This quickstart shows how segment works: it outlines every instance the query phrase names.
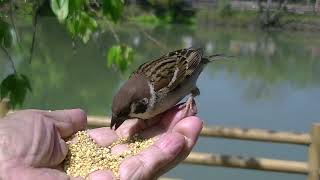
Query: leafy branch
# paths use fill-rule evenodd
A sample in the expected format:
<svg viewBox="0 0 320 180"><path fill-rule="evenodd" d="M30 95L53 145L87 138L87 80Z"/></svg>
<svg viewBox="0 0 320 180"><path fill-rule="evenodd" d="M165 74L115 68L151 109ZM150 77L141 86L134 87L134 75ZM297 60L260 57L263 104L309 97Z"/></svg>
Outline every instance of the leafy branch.
<svg viewBox="0 0 320 180"><path fill-rule="evenodd" d="M0 100L5 99L3 98L8 98L10 99L10 103L13 108L17 106L18 105L22 105L25 99L26 95L28 91L31 91L31 86L28 78L24 75L17 72L13 59L8 50L12 45L14 40L14 35L12 34L18 32L15 30L11 30L15 28L12 22L11 25L10 25L0 19L0 46L1 50L5 53L13 71L13 73L7 76L0 84Z"/></svg>
<svg viewBox="0 0 320 180"><path fill-rule="evenodd" d="M110 67L115 67L114 66L122 72L126 71L129 65L133 62L134 50L129 46L121 42L119 36L115 30L114 25L124 18L122 17L124 6L124 0L102 0L98 1L92 0L49 0L48 2L52 11L55 15L60 23L65 26L66 29L72 37L74 39L79 38L83 43L87 43L91 38L93 33L101 28L105 28L104 26L106 23L116 41L116 45L112 46L106 51L107 57L107 66ZM4 0L9 3L10 25L0 19L0 41L1 49L8 58L13 69L13 73L7 76L0 84L0 100L8 97L13 108L22 104L28 91L31 91L31 84L26 76L17 72L12 56L10 55L9 51L13 44L13 41L17 41L19 46L20 39L14 20L14 5L13 1ZM33 8L34 13L32 13L33 17L32 22L33 29L31 45L29 51L29 64L32 61L35 47L39 14L42 6L41 1L34 1ZM147 32L141 29L141 30L146 37L163 49L166 47L160 42L154 38Z"/></svg>
<svg viewBox="0 0 320 180"><path fill-rule="evenodd" d="M119 36L114 29L112 23L117 23L121 18L123 12L124 4L124 0L105 0L98 2L93 2L86 0L73 1L71 0L51 0L51 6L52 10L55 14L60 22L65 25L67 29L73 38L79 37L84 43L88 42L93 32L94 32L99 28L99 24L97 20L105 20L117 44L113 46L107 50L107 63L108 67L116 65L118 69L122 72L126 70L128 66L133 60L134 53L133 49L129 46L121 43Z"/></svg>
<svg viewBox="0 0 320 180"><path fill-rule="evenodd" d="M13 15L14 13L14 6L13 1L10 1L10 16L9 14L11 24L16 35L19 46L20 46L20 38L15 24Z"/></svg>
<svg viewBox="0 0 320 180"><path fill-rule="evenodd" d="M124 2L123 0L104 0L100 1L88 0L49 0L50 7L52 11L56 16L59 22L64 25L72 37L73 39L78 38L84 43L87 43L91 38L92 34L100 28L101 21L107 21L109 24L110 30L116 40L117 45L111 47L108 51L108 58L107 60L109 68L115 64L120 71L125 71L130 63L133 61L133 49L127 45L120 42L120 38L113 28L111 23L118 23L122 17ZM8 75L0 84L0 100L8 97L13 108L22 104L28 91L31 91L31 84L26 76L18 73L15 67L13 59L9 52L15 39L18 43L20 40L14 20L14 2L12 1L5 0L0 3L5 3L9 8L7 12L9 15L10 25L1 19L0 20L0 50L2 50L6 56L12 67L13 73ZM41 1L34 1L32 6L34 11L32 24L33 26L32 40L29 52L30 54L29 59L29 63L31 63L35 46L39 13L41 8L45 4Z"/></svg>
<svg viewBox="0 0 320 180"><path fill-rule="evenodd" d="M32 91L31 86L29 79L25 75L16 73L12 74L11 74L8 76L1 82L0 87L0 98L1 100L8 97L10 99L10 103L14 109L17 105L20 105L21 106L24 101L24 100L26 97L27 91Z"/></svg>
<svg viewBox="0 0 320 180"><path fill-rule="evenodd" d="M12 58L10 54L6 48L1 45L0 47L3 52L5 53L8 58L9 61L11 65L11 67L15 74L17 72Z"/></svg>
<svg viewBox="0 0 320 180"><path fill-rule="evenodd" d="M120 39L118 35L112 26L110 22L107 21L108 25L109 28L113 35L113 36L117 43L120 43Z"/></svg>

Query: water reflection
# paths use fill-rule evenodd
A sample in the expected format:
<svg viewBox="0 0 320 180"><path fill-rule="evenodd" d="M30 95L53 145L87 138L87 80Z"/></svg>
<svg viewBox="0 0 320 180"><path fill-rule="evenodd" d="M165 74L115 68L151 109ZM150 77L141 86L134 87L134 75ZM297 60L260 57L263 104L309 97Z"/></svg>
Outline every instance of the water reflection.
<svg viewBox="0 0 320 180"><path fill-rule="evenodd" d="M110 113L110 107L112 96L119 86L140 63L159 56L165 52L183 47L194 46L205 47L208 54L219 52L237 56L235 58L210 64L201 76L198 83L201 90L201 95L197 100L200 112L199 116L204 119L206 124L213 124L231 126L267 128L288 130L307 131L311 123L319 119L320 77L320 34L310 33L261 32L237 29L176 26L158 27L154 29L144 29L153 39L165 45L165 49L160 47L133 24L124 24L116 28L122 42L126 42L136 49L135 61L126 74L119 74L116 70L106 68L106 49L115 42L113 36L106 30L99 31L87 45L83 45L77 41L73 41L62 27L55 20L48 18L44 18L39 21L37 40L33 60L30 65L24 60L28 58L25 52L13 51L19 71L25 73L30 77L33 88L33 94L29 95L23 108L59 109L77 107L83 108L91 114L104 115ZM210 139L201 138L196 148L199 151L261 156L302 160L306 160L306 149L301 147L232 141L226 141L222 139ZM213 179L231 179L236 177L240 179L304 179L304 176L258 172L242 170L228 170L220 168L185 166L180 166L171 172L169 176L187 179ZM23 47L30 45L31 27L20 26ZM0 74L0 78L4 78L11 70L2 53L0 63L2 70Z"/></svg>

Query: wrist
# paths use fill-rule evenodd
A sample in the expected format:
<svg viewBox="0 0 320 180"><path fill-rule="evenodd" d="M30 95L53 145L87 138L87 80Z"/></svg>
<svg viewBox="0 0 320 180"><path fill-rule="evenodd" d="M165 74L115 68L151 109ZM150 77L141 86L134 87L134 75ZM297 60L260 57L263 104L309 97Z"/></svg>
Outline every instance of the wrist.
<svg viewBox="0 0 320 180"><path fill-rule="evenodd" d="M11 138L4 132L6 131L2 131L2 133L0 133L0 179L10 179L9 177L10 172L13 167L13 162L14 160L11 155L14 150L10 148L10 142Z"/></svg>

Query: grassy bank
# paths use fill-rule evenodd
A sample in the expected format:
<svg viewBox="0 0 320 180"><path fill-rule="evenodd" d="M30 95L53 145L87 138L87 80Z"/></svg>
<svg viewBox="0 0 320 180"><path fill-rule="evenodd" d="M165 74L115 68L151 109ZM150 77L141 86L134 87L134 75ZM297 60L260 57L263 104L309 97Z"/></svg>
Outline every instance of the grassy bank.
<svg viewBox="0 0 320 180"><path fill-rule="evenodd" d="M204 23L210 25L230 26L237 27L244 27L257 28L261 27L261 18L260 14L256 11L250 11L228 10L203 10L198 12L197 17L197 23ZM320 16L312 14L297 14L285 12L281 12L279 15L279 21L276 25L268 27L274 29L297 30L301 30L320 31Z"/></svg>

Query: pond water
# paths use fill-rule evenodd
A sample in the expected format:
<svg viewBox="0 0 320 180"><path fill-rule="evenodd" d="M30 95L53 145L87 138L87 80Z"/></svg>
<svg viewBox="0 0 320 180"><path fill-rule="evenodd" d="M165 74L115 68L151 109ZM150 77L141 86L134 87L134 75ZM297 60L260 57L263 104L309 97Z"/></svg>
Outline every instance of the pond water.
<svg viewBox="0 0 320 180"><path fill-rule="evenodd" d="M175 25L150 29L131 24L118 25L115 29L120 37L121 41L130 44L135 50L135 60L128 72L122 74L106 65L106 49L116 42L108 29L98 32L87 45L73 41L63 27L52 18L40 18L39 23L33 60L29 65L27 60L26 52L12 51L12 55L15 61L18 71L25 73L31 80L33 92L29 94L22 108L58 109L80 107L84 109L91 115L110 115L111 99L120 85L140 63L155 58L168 51L191 46L197 46L206 48L206 54L217 53L224 53L236 56L235 58L212 63L205 69L197 82L202 94L196 99L200 115L206 125L220 125L230 127L255 128L304 132L309 131L312 123L320 120L320 34L307 32L264 32L256 30L210 27L203 25L187 27ZM301 160L307 160L307 148L300 146L275 144L210 138L201 138L194 150L198 151L284 159ZM256 171L187 165L180 165L165 176L187 179L225 179L253 180L262 179L285 180L304 180L307 176ZM19 25L23 46L29 46L31 42L32 28L27 25ZM1 51L0 67L1 67L0 79L5 77L11 70L10 65ZM160 42L162 47L153 42L141 29Z"/></svg>

